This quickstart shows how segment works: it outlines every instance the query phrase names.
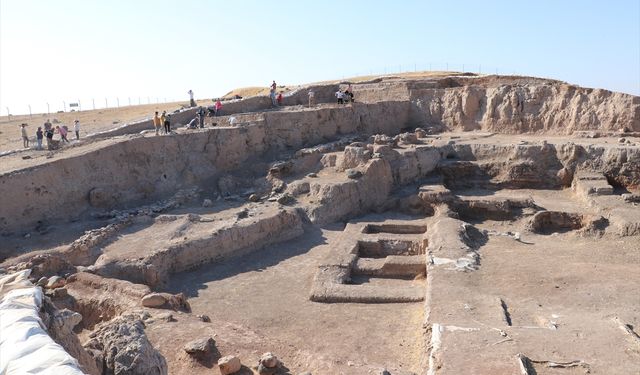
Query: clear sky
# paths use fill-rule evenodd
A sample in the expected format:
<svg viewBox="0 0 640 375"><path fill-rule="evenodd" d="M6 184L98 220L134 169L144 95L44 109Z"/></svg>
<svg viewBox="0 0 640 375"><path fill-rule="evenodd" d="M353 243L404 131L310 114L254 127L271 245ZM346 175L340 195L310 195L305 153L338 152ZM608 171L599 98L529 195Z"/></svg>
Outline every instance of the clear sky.
<svg viewBox="0 0 640 375"><path fill-rule="evenodd" d="M98 106L104 106L106 96L111 107L118 97L121 105L140 100L188 99L186 92L192 88L198 98L209 98L221 95L236 87L269 85L273 79L282 84L294 84L368 74L411 70L444 70L447 65L452 70L480 71L484 73L517 74L555 78L588 87L596 87L640 95L640 0L596 1L592 0L488 1L423 0L419 1L331 0L314 1L292 0L267 1L261 0L225 1L169 0L0 0L0 113L5 116L7 106L13 114L26 113L30 103L34 112L46 111L47 101L53 111L62 109L63 103L81 101L83 108L90 109L92 97Z"/></svg>

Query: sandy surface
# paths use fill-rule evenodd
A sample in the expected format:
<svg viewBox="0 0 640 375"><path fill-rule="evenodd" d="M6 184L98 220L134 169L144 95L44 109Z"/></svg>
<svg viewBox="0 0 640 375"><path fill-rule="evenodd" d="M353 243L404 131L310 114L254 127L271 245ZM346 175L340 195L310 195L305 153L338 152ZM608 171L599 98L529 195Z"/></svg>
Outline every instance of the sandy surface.
<svg viewBox="0 0 640 375"><path fill-rule="evenodd" d="M281 245L271 246L258 252L219 264L205 266L193 271L175 275L169 282L171 292L183 292L187 294L194 314L205 314L252 331L264 338L254 344L257 351L276 351L293 373L314 369L320 374L363 374L384 367L392 371L417 371L422 346L423 303L397 304L324 304L309 301L310 287L318 264L329 252L332 240L340 233L341 227L333 226L328 228L309 227L304 237ZM229 351L239 350L244 363L251 361L251 354L233 347L232 342ZM314 354L312 359L304 357L304 353ZM229 336L220 340L233 341Z"/></svg>

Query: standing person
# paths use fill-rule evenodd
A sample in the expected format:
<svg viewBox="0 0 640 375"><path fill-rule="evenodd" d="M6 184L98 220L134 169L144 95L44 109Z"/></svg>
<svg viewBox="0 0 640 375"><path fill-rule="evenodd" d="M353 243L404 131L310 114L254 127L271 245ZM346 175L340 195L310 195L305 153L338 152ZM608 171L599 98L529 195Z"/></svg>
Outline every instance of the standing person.
<svg viewBox="0 0 640 375"><path fill-rule="evenodd" d="M164 124L165 134L169 134L171 133L170 120L170 115L166 115L165 117Z"/></svg>
<svg viewBox="0 0 640 375"><path fill-rule="evenodd" d="M309 108L311 108L313 106L315 106L315 92L311 89L309 89L308 94L308 98Z"/></svg>
<svg viewBox="0 0 640 375"><path fill-rule="evenodd" d="M56 126L56 131L60 134L61 138L61 142L62 141L69 143L68 139L67 138L67 131L65 128L65 127Z"/></svg>
<svg viewBox="0 0 640 375"><path fill-rule="evenodd" d="M76 136L76 140L77 140L81 139L79 138L80 128L80 124L78 119L77 118L74 122L74 131Z"/></svg>
<svg viewBox="0 0 640 375"><path fill-rule="evenodd" d="M159 126L164 126L166 118L167 114L166 116L166 111L163 111L160 117L160 123L161 125ZM166 134L166 133L167 132L163 133Z"/></svg>
<svg viewBox="0 0 640 375"><path fill-rule="evenodd" d="M344 104L344 93L342 91L338 90L335 94L335 95L337 98L337 103L340 104Z"/></svg>
<svg viewBox="0 0 640 375"><path fill-rule="evenodd" d="M272 104L273 107L277 106L276 96L276 92L277 86L275 80L274 80L271 85L270 88L270 96Z"/></svg>
<svg viewBox="0 0 640 375"><path fill-rule="evenodd" d="M277 97L277 103L280 107L281 105L282 107L283 99L282 91L280 91Z"/></svg>
<svg viewBox="0 0 640 375"><path fill-rule="evenodd" d="M215 104L215 115L218 116L220 115L221 111L221 110L223 106L220 100L221 99L218 99Z"/></svg>
<svg viewBox="0 0 640 375"><path fill-rule="evenodd" d="M354 101L354 95L352 89L351 84L348 84L348 88L345 91L345 99L349 102L353 103Z"/></svg>
<svg viewBox="0 0 640 375"><path fill-rule="evenodd" d="M153 118L153 122L155 129L155 135L159 135L162 126L162 122L158 112L156 110Z"/></svg>
<svg viewBox="0 0 640 375"><path fill-rule="evenodd" d="M50 149L51 145L51 141L53 138L53 130L52 125L49 118L44 124L43 124L45 136L46 136L47 144L47 148Z"/></svg>
<svg viewBox="0 0 640 375"><path fill-rule="evenodd" d="M19 126L21 126L21 134L23 141L23 146L24 148L28 148L29 146L29 139L27 133L26 126L29 126L25 123L23 123Z"/></svg>
<svg viewBox="0 0 640 375"><path fill-rule="evenodd" d="M195 107L196 105L194 98L194 94L192 90L190 89L188 92L188 93L190 97L190 107Z"/></svg>
<svg viewBox="0 0 640 375"><path fill-rule="evenodd" d="M38 144L37 148L38 150L42 150L42 146L43 134L42 127L38 127L36 133L37 144Z"/></svg>
<svg viewBox="0 0 640 375"><path fill-rule="evenodd" d="M205 112L203 107L201 106L200 106L197 112L196 116L198 119L199 126L200 128L204 128L204 122Z"/></svg>

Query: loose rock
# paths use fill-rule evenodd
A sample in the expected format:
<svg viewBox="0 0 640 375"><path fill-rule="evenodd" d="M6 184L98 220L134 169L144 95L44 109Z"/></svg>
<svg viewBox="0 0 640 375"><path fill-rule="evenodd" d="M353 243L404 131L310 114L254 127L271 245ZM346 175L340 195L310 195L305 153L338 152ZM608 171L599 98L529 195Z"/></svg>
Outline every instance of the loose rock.
<svg viewBox="0 0 640 375"><path fill-rule="evenodd" d="M231 355L220 358L218 361L218 364L221 375L229 375L240 371L241 367L241 362L239 358Z"/></svg>
<svg viewBox="0 0 640 375"><path fill-rule="evenodd" d="M211 320L209 316L207 315L198 315L197 317L203 322L209 323L210 321L211 323Z"/></svg>
<svg viewBox="0 0 640 375"><path fill-rule="evenodd" d="M363 176L362 172L359 171L354 169L350 169L346 171L347 177L351 179L357 179Z"/></svg>
<svg viewBox="0 0 640 375"><path fill-rule="evenodd" d="M46 285L47 290L48 289L54 289L62 287L65 285L65 279L59 276L52 276L48 281Z"/></svg>
<svg viewBox="0 0 640 375"><path fill-rule="evenodd" d="M142 306L147 307L155 308L163 306L167 301L167 299L162 295L158 293L152 293L145 295L141 300L141 302Z"/></svg>
<svg viewBox="0 0 640 375"><path fill-rule="evenodd" d="M190 355L197 358L206 358L212 351L215 345L214 339L210 337L205 337L207 338L202 338L191 341L184 345L183 349Z"/></svg>

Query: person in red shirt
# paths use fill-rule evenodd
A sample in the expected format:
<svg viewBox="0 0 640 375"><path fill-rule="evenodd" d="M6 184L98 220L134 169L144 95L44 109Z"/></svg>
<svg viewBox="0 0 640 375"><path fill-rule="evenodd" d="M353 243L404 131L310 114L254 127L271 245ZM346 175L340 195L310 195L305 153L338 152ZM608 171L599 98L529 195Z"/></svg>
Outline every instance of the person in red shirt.
<svg viewBox="0 0 640 375"><path fill-rule="evenodd" d="M277 102L279 106L281 106L283 102L283 98L282 91L280 92L279 93L277 97Z"/></svg>

